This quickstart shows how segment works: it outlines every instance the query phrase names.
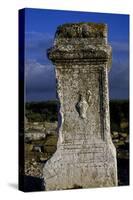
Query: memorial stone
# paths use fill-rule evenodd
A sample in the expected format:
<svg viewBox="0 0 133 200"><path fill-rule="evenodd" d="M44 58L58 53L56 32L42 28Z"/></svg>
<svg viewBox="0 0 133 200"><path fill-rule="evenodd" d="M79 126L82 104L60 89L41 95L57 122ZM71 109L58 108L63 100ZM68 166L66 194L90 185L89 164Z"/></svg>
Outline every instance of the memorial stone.
<svg viewBox="0 0 133 200"><path fill-rule="evenodd" d="M85 23L76 23L74 24L65 24L58 27L55 36L54 46L48 50L48 56L55 66L56 77L57 81L57 94L60 102L59 117L59 133L57 146L57 150L53 155L46 163L43 172L44 174L45 190L56 190L78 188L106 187L111 186L117 186L117 173L116 150L112 142L110 131L109 99L108 84L108 73L110 69L112 49L107 40L107 24Z"/></svg>

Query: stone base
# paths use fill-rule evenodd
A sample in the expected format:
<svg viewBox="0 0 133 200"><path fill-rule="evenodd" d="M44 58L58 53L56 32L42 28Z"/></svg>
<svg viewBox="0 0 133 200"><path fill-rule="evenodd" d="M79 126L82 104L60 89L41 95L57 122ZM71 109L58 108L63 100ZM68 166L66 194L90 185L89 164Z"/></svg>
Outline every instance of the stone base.
<svg viewBox="0 0 133 200"><path fill-rule="evenodd" d="M117 186L117 174L116 151L112 142L108 143L103 142L93 144L79 145L68 145L64 144L60 145L54 155L47 162L44 167L44 174L45 190L59 190L66 189L81 188L104 187Z"/></svg>

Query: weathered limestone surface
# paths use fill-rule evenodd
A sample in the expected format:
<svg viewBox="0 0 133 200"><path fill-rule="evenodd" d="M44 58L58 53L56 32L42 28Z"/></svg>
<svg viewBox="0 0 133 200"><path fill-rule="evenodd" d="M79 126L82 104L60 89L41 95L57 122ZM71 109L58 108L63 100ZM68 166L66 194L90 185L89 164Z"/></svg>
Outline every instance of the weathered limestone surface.
<svg viewBox="0 0 133 200"><path fill-rule="evenodd" d="M83 188L96 187L113 186L117 186L117 174L116 151L111 139L110 130L109 108L108 85L108 73L111 62L111 48L107 42L107 25L103 24L85 23L78 23L76 24L65 24L58 27L55 38L54 46L48 52L49 59L51 59L55 66L57 82L57 91L60 102L60 107L59 116L60 120L59 135L57 150L53 156L48 160L44 167L44 178L46 190L56 190L74 188Z"/></svg>

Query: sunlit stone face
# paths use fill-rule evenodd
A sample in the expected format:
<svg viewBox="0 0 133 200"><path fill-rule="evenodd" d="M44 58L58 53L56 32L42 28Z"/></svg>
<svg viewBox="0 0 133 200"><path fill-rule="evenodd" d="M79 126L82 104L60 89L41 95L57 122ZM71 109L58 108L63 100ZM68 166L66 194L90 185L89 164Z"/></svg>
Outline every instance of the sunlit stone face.
<svg viewBox="0 0 133 200"><path fill-rule="evenodd" d="M107 43L107 27L105 24L83 23L77 24L67 24L60 26L57 30L54 46L48 52L49 59L52 60L55 67L57 82L57 91L60 102L60 108L59 112L61 119L61 123L59 131L59 137L57 146L57 150L53 156L47 162L44 167L44 177L46 190L53 190L75 188L75 187L82 188L112 186L117 185L117 177L116 154L114 146L113 146L110 134L109 107L108 90L108 74L111 57L111 48Z"/></svg>

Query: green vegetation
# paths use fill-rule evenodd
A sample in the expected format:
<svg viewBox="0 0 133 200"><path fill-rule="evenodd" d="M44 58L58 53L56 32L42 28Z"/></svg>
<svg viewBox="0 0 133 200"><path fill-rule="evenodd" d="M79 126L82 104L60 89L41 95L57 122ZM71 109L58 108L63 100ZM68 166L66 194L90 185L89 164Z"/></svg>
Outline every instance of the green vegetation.
<svg viewBox="0 0 133 200"><path fill-rule="evenodd" d="M113 100L111 101L110 102L110 117L111 127L111 131L125 132L129 133L129 101L127 100Z"/></svg>
<svg viewBox="0 0 133 200"><path fill-rule="evenodd" d="M26 103L26 116L29 122L53 122L58 120L57 114L58 116L58 109L59 103L56 99L55 101L40 102L36 102ZM129 101L127 100L111 100L110 103L110 112L111 130L114 131L129 132L129 123L128 125L129 119Z"/></svg>
<svg viewBox="0 0 133 200"><path fill-rule="evenodd" d="M26 103L26 116L29 122L43 122L47 121L48 122L52 122L57 121L58 104L58 101L49 101L45 102L36 102Z"/></svg>

